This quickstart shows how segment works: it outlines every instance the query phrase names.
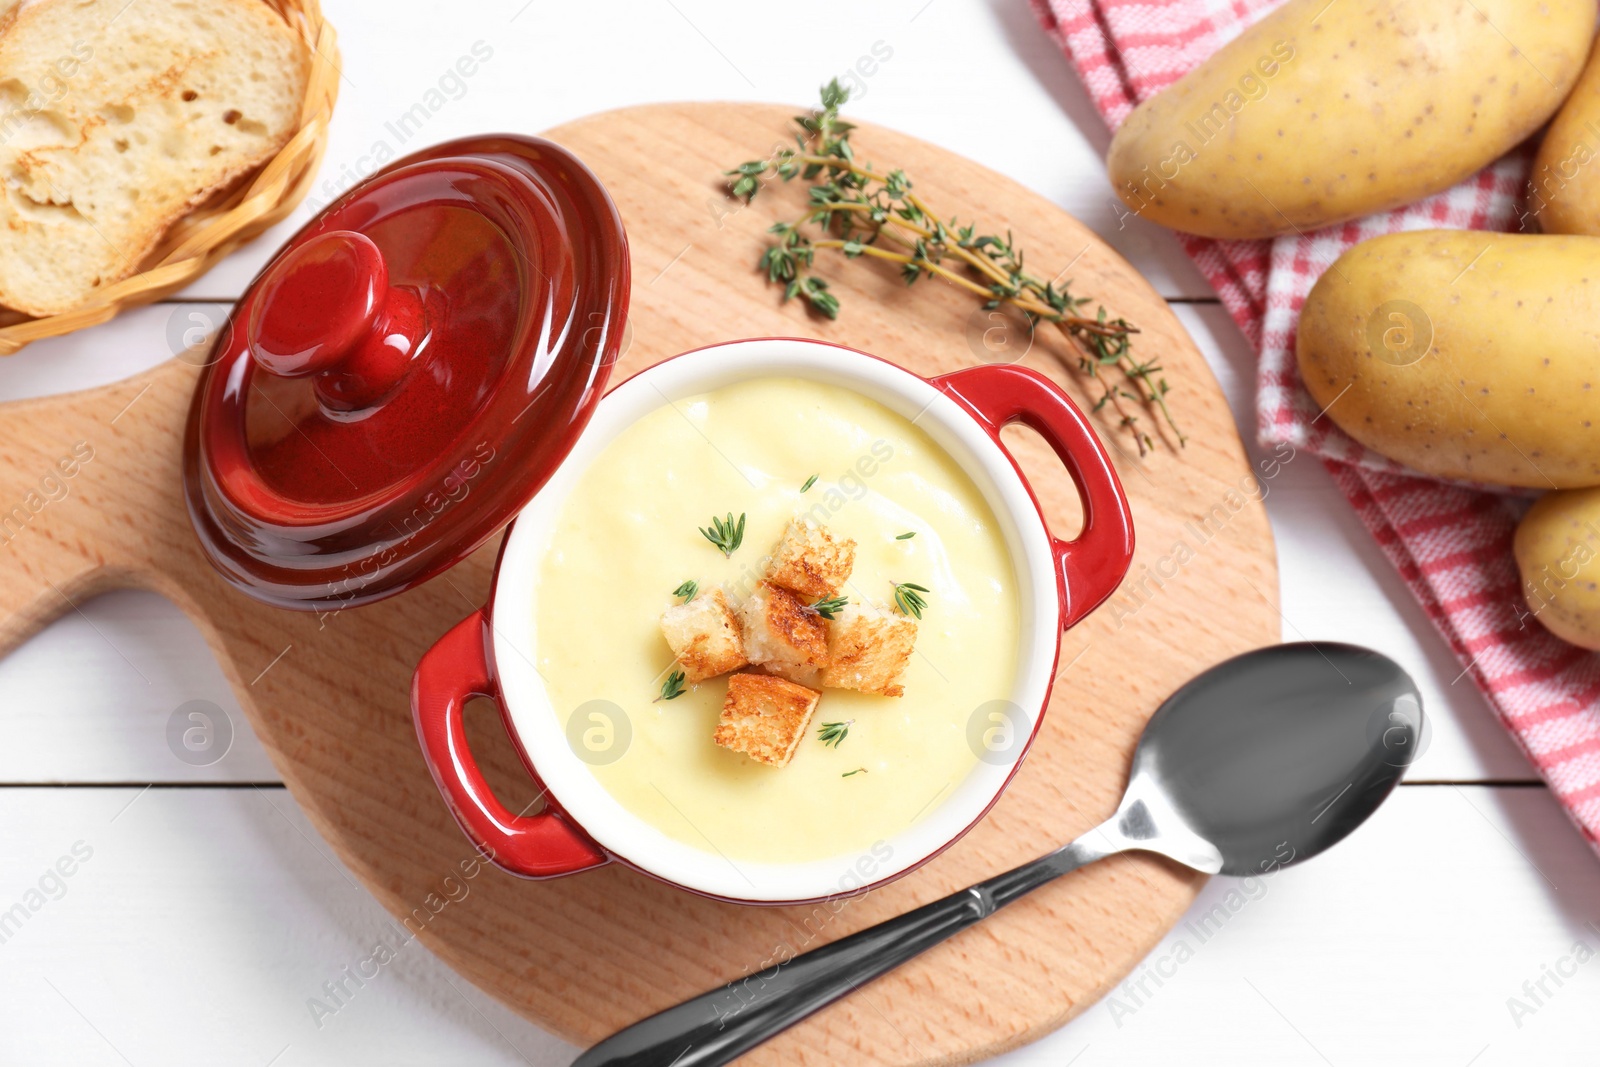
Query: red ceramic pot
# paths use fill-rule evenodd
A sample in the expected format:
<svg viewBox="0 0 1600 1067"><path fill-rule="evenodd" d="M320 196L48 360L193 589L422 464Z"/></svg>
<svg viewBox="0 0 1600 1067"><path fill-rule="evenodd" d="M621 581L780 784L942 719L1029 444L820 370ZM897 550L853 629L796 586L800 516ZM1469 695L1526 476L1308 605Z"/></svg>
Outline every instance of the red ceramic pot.
<svg viewBox="0 0 1600 1067"><path fill-rule="evenodd" d="M418 736L440 792L466 834L505 870L533 878L556 877L617 861L689 891L737 902L771 904L803 902L866 889L904 875L950 846L976 824L1000 797L1030 745L1048 705L1062 632L1081 621L1117 587L1130 565L1134 540L1129 507L1112 465L1081 411L1052 382L1031 370L1011 365L984 365L929 379L867 354L810 339L761 339L732 342L686 353L643 371L604 397L569 455L508 529L496 570L491 601L448 632L424 657L415 675L412 698ZM792 864L739 862L736 870L713 853L667 836L621 805L599 782L575 750L533 664L540 637L532 610L542 546L568 494L591 462L620 432L663 403L757 377L812 379L854 390L917 422L980 489L1001 527L1022 599L1017 668L1008 701L1026 720L1013 726L1014 744L983 754L965 779L944 794L936 807L886 843L888 856L855 884L840 878L847 857ZM463 705L475 695L495 700L531 777L543 788L547 806L537 814L515 815L493 795L465 743ZM1032 427L1050 444L1077 486L1085 519L1080 534L1070 542L1051 535L1029 484L1001 440L1000 429L1014 422Z"/></svg>

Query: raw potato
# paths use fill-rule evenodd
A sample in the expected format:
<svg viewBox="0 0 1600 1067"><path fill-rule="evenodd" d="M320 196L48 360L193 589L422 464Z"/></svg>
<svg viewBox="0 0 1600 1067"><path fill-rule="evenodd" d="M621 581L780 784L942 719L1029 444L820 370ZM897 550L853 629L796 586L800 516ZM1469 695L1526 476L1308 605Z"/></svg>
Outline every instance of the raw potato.
<svg viewBox="0 0 1600 1067"><path fill-rule="evenodd" d="M1502 234L1477 231L1419 231L1376 237L1349 250L1318 279L1301 312L1297 351L1304 386L1332 420L1365 446L1430 475L1545 490L1600 484L1600 237Z"/></svg>
<svg viewBox="0 0 1600 1067"><path fill-rule="evenodd" d="M1529 208L1545 233L1600 235L1600 48L1592 54L1576 86L1551 124L1538 150L1530 179Z"/></svg>
<svg viewBox="0 0 1600 1067"><path fill-rule="evenodd" d="M1394 207L1449 187L1513 148L1555 112L1580 74L1593 35L1596 0L1310 0L1289 0L1184 77L1134 110L1112 141L1107 163L1113 186L1134 213L1175 229L1218 238L1257 238L1317 228Z"/></svg>
<svg viewBox="0 0 1600 1067"><path fill-rule="evenodd" d="M1517 528L1513 547L1528 608L1554 635L1583 648L1600 650L1600 560L1600 488L1547 493L1529 511Z"/></svg>

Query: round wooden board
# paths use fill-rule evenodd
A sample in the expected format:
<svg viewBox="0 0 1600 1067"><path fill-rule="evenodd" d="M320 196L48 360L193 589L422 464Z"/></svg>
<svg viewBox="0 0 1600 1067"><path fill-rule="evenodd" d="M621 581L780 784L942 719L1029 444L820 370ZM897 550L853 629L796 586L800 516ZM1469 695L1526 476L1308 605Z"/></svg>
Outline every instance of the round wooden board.
<svg viewBox="0 0 1600 1067"><path fill-rule="evenodd" d="M1053 705L1029 758L992 814L963 841L914 875L841 907L749 908L700 899L618 866L538 884L468 863L474 853L441 804L418 750L407 707L410 675L423 650L486 597L495 543L429 585L378 605L321 617L263 608L224 587L200 558L180 496L181 430L200 355L176 359L140 377L86 393L0 405L0 502L20 505L77 441L95 449L64 498L30 511L0 548L0 651L89 596L120 585L152 588L174 600L204 632L291 791L344 861L403 926L470 980L545 1027L575 1042L589 1042L648 1013L1023 862L1095 825L1114 810L1141 725L1167 692L1219 659L1278 640L1275 560L1269 527L1229 410L1205 364L1159 295L1091 232L1045 200L972 162L882 128L855 134L860 158L906 169L929 205L1017 236L1035 270L1063 270L1076 291L1140 326L1139 352L1161 360L1189 446L1177 451L1168 439L1142 460L1113 423L1100 421L1133 505L1140 549L1123 590L1065 638ZM787 141L792 108L725 104L636 107L590 117L549 132L595 168L620 206L632 245L634 284L630 342L614 381L679 351L739 336L811 335L866 349L931 375L978 362L985 321L971 296L937 281L906 288L887 264L818 259L844 306L838 322L819 321L766 285L755 269L769 223L799 213L802 189L777 186L746 207L722 197L719 170ZM1085 1009L1127 973L1183 913L1204 879L1151 856L1118 856L1060 881L810 1019L746 1058L748 1064L967 1064L1039 1037ZM1071 484L1038 439L1020 431L1009 437L1057 531L1071 531L1078 518ZM495 718L474 711L478 755L513 809L537 796ZM1042 332L1024 359L1089 404L1059 338Z"/></svg>

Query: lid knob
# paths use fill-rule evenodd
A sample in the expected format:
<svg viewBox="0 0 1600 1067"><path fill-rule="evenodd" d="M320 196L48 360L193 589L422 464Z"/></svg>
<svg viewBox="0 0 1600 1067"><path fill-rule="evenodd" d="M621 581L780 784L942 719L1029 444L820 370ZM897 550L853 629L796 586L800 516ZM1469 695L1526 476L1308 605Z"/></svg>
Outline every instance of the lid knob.
<svg viewBox="0 0 1600 1067"><path fill-rule="evenodd" d="M247 345L254 362L267 373L286 378L315 377L313 388L322 406L331 412L347 412L375 406L393 392L406 373L428 329L422 297L414 288L389 286L387 266L377 245L365 235L351 230L333 230L306 241L282 257L262 281L247 323Z"/></svg>

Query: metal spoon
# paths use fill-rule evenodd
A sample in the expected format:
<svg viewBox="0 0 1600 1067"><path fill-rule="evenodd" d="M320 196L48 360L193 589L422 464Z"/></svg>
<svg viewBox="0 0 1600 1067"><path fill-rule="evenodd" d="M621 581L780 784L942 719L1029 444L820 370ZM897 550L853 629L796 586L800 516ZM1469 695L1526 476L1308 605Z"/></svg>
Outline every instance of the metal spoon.
<svg viewBox="0 0 1600 1067"><path fill-rule="evenodd" d="M1396 663L1377 653L1350 645L1300 643L1270 647L1234 658L1203 673L1173 694L1151 717L1134 755L1129 784L1116 815L1074 841L1032 862L780 964L775 974L716 989L625 1028L579 1056L572 1067L707 1067L728 1062L812 1013L1065 873L1119 851L1142 850L1159 853L1204 872L1239 876L1269 872L1316 855L1346 837L1381 804L1415 756L1424 720L1416 684Z"/></svg>

